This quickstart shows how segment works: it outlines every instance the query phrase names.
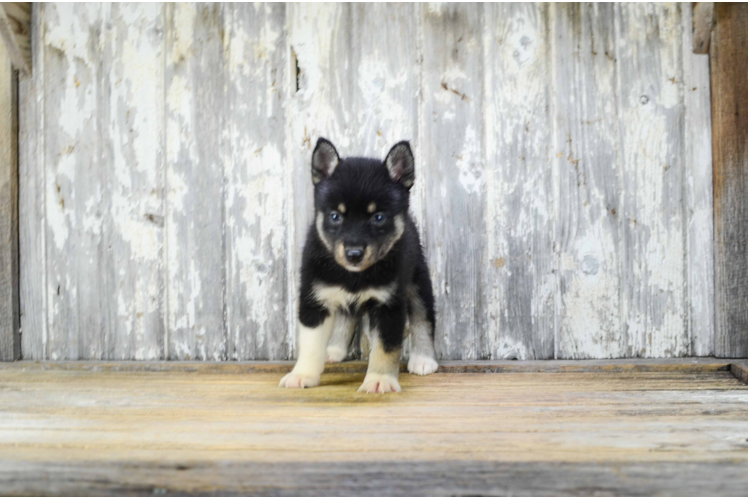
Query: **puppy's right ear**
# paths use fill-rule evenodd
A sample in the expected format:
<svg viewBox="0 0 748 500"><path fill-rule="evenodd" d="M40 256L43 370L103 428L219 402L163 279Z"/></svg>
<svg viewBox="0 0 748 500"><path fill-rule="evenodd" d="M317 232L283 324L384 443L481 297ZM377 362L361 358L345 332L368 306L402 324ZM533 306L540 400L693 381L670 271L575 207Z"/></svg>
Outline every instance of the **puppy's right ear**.
<svg viewBox="0 0 748 500"><path fill-rule="evenodd" d="M332 174L339 163L339 156L337 150L331 142L324 138L320 137L315 147L312 158L312 179L315 186L323 179L328 177Z"/></svg>

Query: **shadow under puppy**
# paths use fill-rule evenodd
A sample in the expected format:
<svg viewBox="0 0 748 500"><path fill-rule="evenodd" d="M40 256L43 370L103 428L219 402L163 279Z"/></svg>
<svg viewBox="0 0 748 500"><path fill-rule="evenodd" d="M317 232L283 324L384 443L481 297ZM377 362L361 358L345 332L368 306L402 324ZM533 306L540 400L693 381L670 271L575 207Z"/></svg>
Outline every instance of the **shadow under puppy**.
<svg viewBox="0 0 748 500"><path fill-rule="evenodd" d="M384 161L364 158L341 158L331 142L320 137L312 156L312 175L315 198L315 219L308 231L302 259L300 296L298 360L292 372L282 378L280 387L302 388L317 386L326 361L337 362L345 358L357 319L368 321L371 350L366 377L358 391L383 393L401 391L398 379L402 344L406 333L406 320L413 340L408 370L419 375L432 374L438 369L434 348L434 299L428 270L415 223L409 213L409 191L415 181L414 158L408 142L400 142L392 148Z"/></svg>

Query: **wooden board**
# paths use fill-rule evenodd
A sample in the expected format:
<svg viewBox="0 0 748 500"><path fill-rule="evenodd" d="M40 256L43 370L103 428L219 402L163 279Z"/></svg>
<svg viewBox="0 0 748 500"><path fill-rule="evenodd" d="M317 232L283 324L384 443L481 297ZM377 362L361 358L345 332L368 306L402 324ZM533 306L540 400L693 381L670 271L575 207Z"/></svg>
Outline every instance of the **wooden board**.
<svg viewBox="0 0 748 500"><path fill-rule="evenodd" d="M660 372L701 373L720 371L734 371L734 366L742 366L740 360L729 360L713 358L677 358L659 359L637 358L638 359L592 360L556 360L530 361L486 360L459 361L443 360L438 369L438 373L589 373L594 372L617 373ZM129 361L87 361L24 361L11 365L0 365L0 370L45 371L63 370L107 372L179 372L225 374L254 373L288 373L295 363L290 361L218 362L185 362L181 361L159 362ZM366 373L367 361L348 361L341 363L329 364L325 365L325 373ZM406 363L401 363L401 373L406 371Z"/></svg>
<svg viewBox="0 0 748 500"><path fill-rule="evenodd" d="M486 258L480 270L485 280L486 337L481 348L481 357L504 359L553 359L555 347L557 284L557 259L553 239L553 169L551 97L550 40L546 37L549 27L548 5L536 4L484 5L485 130L486 150Z"/></svg>
<svg viewBox="0 0 748 500"><path fill-rule="evenodd" d="M620 216L622 220L624 281L622 311L626 331L629 356L655 357L684 356L690 352L686 288L683 283L686 276L683 192L685 138L683 124L682 28L680 6L657 4L617 4L616 21L620 34L617 57L619 77L619 116L623 143L622 158L622 194Z"/></svg>
<svg viewBox="0 0 748 500"><path fill-rule="evenodd" d="M714 246L708 243L714 240L712 141L710 90L709 55L693 53L691 49L697 35L692 30L692 9L682 8L683 34L683 91L685 110L685 164L684 179L685 185L686 249L688 304L691 355L700 356L714 355L715 323L714 258Z"/></svg>
<svg viewBox="0 0 748 500"><path fill-rule="evenodd" d="M286 5L225 4L223 8L224 46L225 63L223 80L226 90L223 156L225 175L224 263L226 270L225 295L227 347L227 359L287 359L290 355L288 319L289 314L287 237L286 228L288 224L285 167L287 163L284 99L290 84L285 27Z"/></svg>
<svg viewBox="0 0 748 500"><path fill-rule="evenodd" d="M110 321L103 331L104 359L161 359L164 355L164 332L162 291L164 287L163 258L164 192L164 14L162 6L155 4L148 5L114 4L102 8L103 49L101 69L101 92L98 104L102 141L100 155L105 168L95 182L97 195L88 214L106 235L103 251L103 276L91 277L94 283L103 281L108 288L104 299L91 297L100 301L99 309L92 314L91 321ZM94 359L101 355L94 352L87 356ZM107 190L107 185L119 187ZM85 336L87 327L80 333Z"/></svg>
<svg viewBox="0 0 748 500"><path fill-rule="evenodd" d="M466 4L423 4L419 16L422 20L421 61L421 86L422 98L419 110L419 141L422 164L430 167L421 178L423 198L423 243L428 250L427 255L436 302L437 318L435 345L438 358L447 359L476 359L478 338L485 330L482 278L487 269L485 231L485 164L482 116L484 104L483 93L484 64L482 38L482 21L484 5Z"/></svg>
<svg viewBox="0 0 748 500"><path fill-rule="evenodd" d="M22 355L27 359L45 359L47 355L47 341L48 337L46 309L47 290L46 281L46 222L45 181L46 171L43 142L45 129L43 84L44 78L44 23L37 22L32 33L31 44L34 53L32 77L19 79L19 243L20 265L20 308L21 324L27 333L22 336ZM44 4L34 3L33 16L37 21L43 17Z"/></svg>
<svg viewBox="0 0 748 500"><path fill-rule="evenodd" d="M0 361L11 361L21 358L19 295L18 201L18 101L17 78L13 70L8 51L5 46L0 46Z"/></svg>
<svg viewBox="0 0 748 500"><path fill-rule="evenodd" d="M109 208L102 178L107 172L100 160L102 142L99 125L101 58L97 28L101 22L101 6L94 4L61 4L45 6L43 23L44 37L44 75L42 81L44 137L42 164L45 169L46 270L46 311L48 327L47 356L52 359L73 359L103 356L102 333L110 314L103 314L102 305L109 303L105 258L108 244L105 240L103 219Z"/></svg>
<svg viewBox="0 0 748 500"><path fill-rule="evenodd" d="M617 52L613 4L586 4L553 4L550 15L554 23L551 28L553 73L556 97L554 104L553 166L559 187L557 213L555 240L559 251L558 264L559 296L555 358L587 358L624 357L627 351L627 338L622 327L621 314L621 292L624 285L621 275L621 266L620 167L622 159L617 120Z"/></svg>
<svg viewBox="0 0 748 500"><path fill-rule="evenodd" d="M223 232L224 213L222 132L225 118L222 112L225 106L223 16L222 8L217 4L175 4L167 7L166 78L166 132L165 224L166 236L166 359L226 360L226 342L224 326L224 265Z"/></svg>
<svg viewBox="0 0 748 500"><path fill-rule="evenodd" d="M714 8L716 26L712 34L710 53L711 70L714 176L715 273L716 313L715 355L720 356L748 357L748 197L748 111L748 67L744 56L748 48L748 4L718 4Z"/></svg>
<svg viewBox="0 0 748 500"><path fill-rule="evenodd" d="M167 493L305 493L334 494L353 490L375 494L473 494L541 492L545 494L605 492L631 494L738 494L748 488L745 405L748 401L748 388L727 371L691 371L565 373L437 374L426 377L401 375L402 394L366 395L355 392L364 374L324 374L321 387L300 391L278 389L278 373L124 372L64 370L27 370L28 362L0 369L0 384L4 389L0 412L0 454L8 458L0 464L1 494L112 492Z"/></svg>

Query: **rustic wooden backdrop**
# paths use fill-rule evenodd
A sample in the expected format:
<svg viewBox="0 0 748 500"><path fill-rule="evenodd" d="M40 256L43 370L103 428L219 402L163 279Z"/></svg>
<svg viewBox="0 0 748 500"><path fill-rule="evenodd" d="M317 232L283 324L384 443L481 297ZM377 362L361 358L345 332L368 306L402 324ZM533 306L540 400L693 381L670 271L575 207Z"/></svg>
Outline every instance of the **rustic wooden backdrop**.
<svg viewBox="0 0 748 500"><path fill-rule="evenodd" d="M518 359L703 356L715 353L712 184L709 72L707 55L693 55L690 4L449 5L35 4L32 23L33 76L20 82L20 196L22 347L26 359L285 359L295 357L295 317L299 254L311 212L310 152L319 134L332 139L343 155L383 156L394 141L411 139L417 155L417 179L412 198L434 280L438 308L437 351L442 358Z"/></svg>

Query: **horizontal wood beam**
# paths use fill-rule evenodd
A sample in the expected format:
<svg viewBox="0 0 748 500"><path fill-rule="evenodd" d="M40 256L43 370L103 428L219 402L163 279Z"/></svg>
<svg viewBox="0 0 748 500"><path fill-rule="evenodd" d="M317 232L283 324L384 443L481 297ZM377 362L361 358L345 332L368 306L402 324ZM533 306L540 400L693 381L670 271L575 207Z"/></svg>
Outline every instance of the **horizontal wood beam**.
<svg viewBox="0 0 748 500"><path fill-rule="evenodd" d="M569 373L600 372L614 373L633 372L701 372L730 371L731 360L712 358L683 358L649 359L630 359L592 360L546 360L524 361L440 361L439 373ZM169 372L232 373L287 373L294 367L294 361L221 362L139 361L26 361L14 364L13 369L36 370L58 370L112 372ZM364 361L350 361L336 364L326 364L325 373L365 373L368 363ZM403 364L400 371L405 372L407 367Z"/></svg>
<svg viewBox="0 0 748 500"><path fill-rule="evenodd" d="M31 7L31 2L8 2L1 5L0 12L0 35L4 41L14 66L22 75L31 75L32 60L30 37Z"/></svg>
<svg viewBox="0 0 748 500"><path fill-rule="evenodd" d="M53 463L4 460L0 465L0 494L7 496L75 496L83 494L97 496L185 495L298 496L594 496L742 496L748 488L746 462L611 462L589 463L549 462L507 462L464 460L425 461L327 462L297 462L290 464L233 461L179 462L155 463L151 461L110 462L104 461Z"/></svg>

